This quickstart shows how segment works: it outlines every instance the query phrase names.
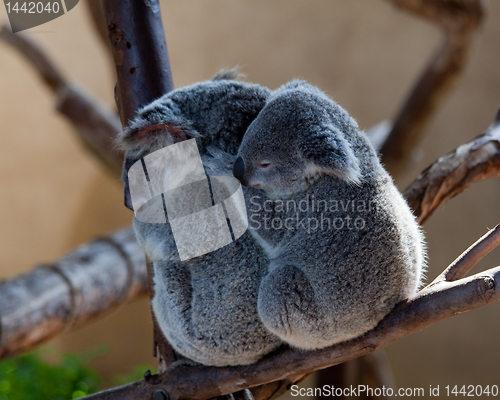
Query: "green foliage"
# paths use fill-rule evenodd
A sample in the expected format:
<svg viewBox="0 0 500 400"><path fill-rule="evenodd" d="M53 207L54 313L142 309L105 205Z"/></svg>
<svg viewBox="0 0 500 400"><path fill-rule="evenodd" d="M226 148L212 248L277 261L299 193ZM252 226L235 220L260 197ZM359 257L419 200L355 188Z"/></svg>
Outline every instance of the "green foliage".
<svg viewBox="0 0 500 400"><path fill-rule="evenodd" d="M92 351L79 354L67 354L61 357L55 362L46 361L44 356L53 351L47 349L23 355L0 361L0 400L67 400L80 398L92 393L102 390L102 380L97 373L85 364L88 360L105 353L105 348L99 347ZM136 367L132 373L117 375L113 380L116 385L122 385L142 379L146 371L150 370L155 373L151 366L141 365Z"/></svg>
<svg viewBox="0 0 500 400"><path fill-rule="evenodd" d="M101 380L95 371L83 364L89 359L88 355L65 354L57 363L50 363L41 359L39 353L31 353L0 361L0 400L65 400L83 397L100 389Z"/></svg>

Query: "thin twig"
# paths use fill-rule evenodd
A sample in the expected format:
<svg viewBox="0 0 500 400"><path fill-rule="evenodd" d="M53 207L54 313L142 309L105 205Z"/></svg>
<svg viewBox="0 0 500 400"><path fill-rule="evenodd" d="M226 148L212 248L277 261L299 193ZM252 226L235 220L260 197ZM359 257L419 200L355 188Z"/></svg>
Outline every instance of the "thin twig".
<svg viewBox="0 0 500 400"><path fill-rule="evenodd" d="M411 152L420 141L430 120L445 97L461 75L468 57L474 34L483 18L485 11L484 0L452 0L446 1L424 0L387 0L399 7L413 13L438 25L444 32L444 42L437 51L412 89L405 103L398 112L390 133L381 148L382 159L387 169L394 175L400 172L409 160Z"/></svg>
<svg viewBox="0 0 500 400"><path fill-rule="evenodd" d="M500 245L500 223L496 227L490 230L473 244L450 264L450 266L432 282L429 286L437 283L443 281L451 282L462 278L483 258L494 249Z"/></svg>

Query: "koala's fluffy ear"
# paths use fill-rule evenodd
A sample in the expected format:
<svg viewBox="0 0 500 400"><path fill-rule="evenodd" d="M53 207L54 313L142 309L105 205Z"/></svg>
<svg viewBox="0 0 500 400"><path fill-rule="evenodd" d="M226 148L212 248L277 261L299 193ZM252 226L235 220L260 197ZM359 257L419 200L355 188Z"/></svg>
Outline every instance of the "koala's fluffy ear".
<svg viewBox="0 0 500 400"><path fill-rule="evenodd" d="M118 137L118 144L120 148L131 153L142 154L146 154L155 151L172 144L191 138L199 137L200 135L187 124L177 121L162 121L158 123L152 123L146 120L140 119L136 119L133 123L122 132Z"/></svg>
<svg viewBox="0 0 500 400"><path fill-rule="evenodd" d="M117 139L118 146L125 151L125 156L122 175L124 183L124 201L127 208L133 211L128 179L128 171L133 164L148 154L167 146L191 138L201 136L185 122L177 120L170 120L156 121L143 115L139 115L124 131L120 133Z"/></svg>
<svg viewBox="0 0 500 400"><path fill-rule="evenodd" d="M322 172L329 175L336 176L344 180L357 185L361 182L361 173L360 164L350 144L344 137L344 135L334 126L329 124L318 129L317 134L313 135L313 139L309 142L303 144L303 156Z"/></svg>

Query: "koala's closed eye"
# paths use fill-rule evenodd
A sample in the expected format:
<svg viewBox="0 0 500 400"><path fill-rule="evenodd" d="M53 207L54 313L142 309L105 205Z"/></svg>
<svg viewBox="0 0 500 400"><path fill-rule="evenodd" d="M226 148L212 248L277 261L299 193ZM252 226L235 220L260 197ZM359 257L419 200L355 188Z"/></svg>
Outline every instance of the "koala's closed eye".
<svg viewBox="0 0 500 400"><path fill-rule="evenodd" d="M257 167L262 169L266 169L270 168L272 164L271 162L266 160L267 161L260 161L257 165Z"/></svg>

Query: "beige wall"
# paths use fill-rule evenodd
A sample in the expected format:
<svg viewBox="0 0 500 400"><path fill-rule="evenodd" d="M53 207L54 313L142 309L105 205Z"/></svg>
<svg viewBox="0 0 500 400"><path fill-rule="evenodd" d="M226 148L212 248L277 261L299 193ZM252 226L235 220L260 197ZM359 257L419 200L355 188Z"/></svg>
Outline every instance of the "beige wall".
<svg viewBox="0 0 500 400"><path fill-rule="evenodd" d="M393 116L409 87L439 41L439 32L434 28L399 11L379 0L277 0L272 2L232 0L173 0L161 2L174 79L177 87L208 78L221 68L240 65L248 80L274 88L297 76L319 86L348 110L364 128ZM68 123L54 111L53 97L25 62L11 49L0 42L0 132L2 144L0 151L0 277L10 277L29 270L38 263L52 260L82 242L129 223L131 215L122 205L120 181L107 174L96 161L81 148ZM400 387L426 387L438 384L500 384L499 303L441 322L393 345L387 349ZM499 69L500 3L492 0L488 17L480 33L465 75L432 123L418 153L421 157L399 183L402 188L433 160L480 133L489 125L500 103L500 74ZM107 54L89 23L84 1L67 15L25 33L40 43L68 76L87 88L113 106L113 75ZM425 227L429 249L429 280L488 229L500 221L500 180L478 184L440 208ZM151 356L151 325L147 300L130 304L104 319L77 331L62 335L51 344L66 351L87 349L101 343L109 343L109 355L94 362L103 373L112 374L125 372L138 362L154 362ZM497 249L480 265L484 268L499 265L500 253ZM0 7L0 19L7 18L4 9Z"/></svg>

